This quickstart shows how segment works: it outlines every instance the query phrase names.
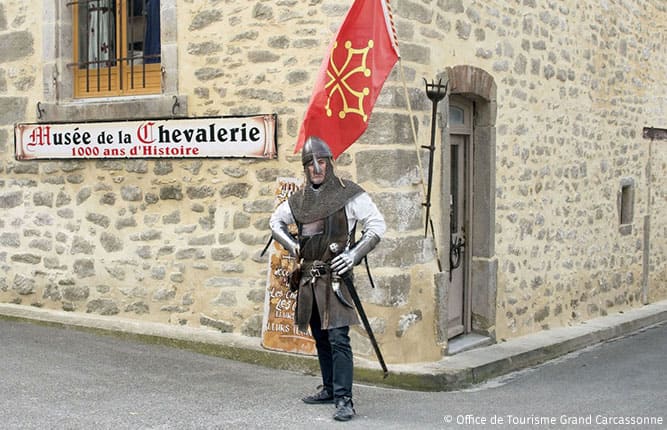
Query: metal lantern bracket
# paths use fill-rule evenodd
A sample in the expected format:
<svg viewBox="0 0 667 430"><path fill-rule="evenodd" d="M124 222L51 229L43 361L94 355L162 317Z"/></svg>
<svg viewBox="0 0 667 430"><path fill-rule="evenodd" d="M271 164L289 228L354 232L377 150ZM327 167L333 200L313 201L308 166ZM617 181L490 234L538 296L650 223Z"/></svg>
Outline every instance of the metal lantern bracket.
<svg viewBox="0 0 667 430"><path fill-rule="evenodd" d="M430 84L424 79L427 97L432 101L432 112L431 129L430 146L422 145L421 148L429 150L430 154L429 158L428 177L426 200L426 202L422 205L426 207L425 237L427 237L429 224L433 234L433 225L430 220L431 194L433 178L433 168L434 166L433 157L435 149L435 138L436 128L437 110L438 102L442 100L447 94L448 83L442 84L442 79L439 80L437 84L433 81Z"/></svg>

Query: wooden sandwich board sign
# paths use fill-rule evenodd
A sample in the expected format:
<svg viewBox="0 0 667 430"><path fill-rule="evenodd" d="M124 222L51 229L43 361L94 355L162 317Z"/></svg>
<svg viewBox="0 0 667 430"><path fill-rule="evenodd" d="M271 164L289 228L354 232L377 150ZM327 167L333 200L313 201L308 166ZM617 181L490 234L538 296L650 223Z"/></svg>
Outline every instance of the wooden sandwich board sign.
<svg viewBox="0 0 667 430"><path fill-rule="evenodd" d="M305 333L298 330L294 322L297 294L290 291L287 283L288 275L294 268L296 264L295 259L274 239L269 248L269 261L262 330L262 345L265 349L311 355L316 355L315 342L310 333ZM278 178L275 192L276 200L276 207L285 200L296 190L300 187L303 181L295 178ZM296 231L296 225L291 225L290 229L294 234Z"/></svg>

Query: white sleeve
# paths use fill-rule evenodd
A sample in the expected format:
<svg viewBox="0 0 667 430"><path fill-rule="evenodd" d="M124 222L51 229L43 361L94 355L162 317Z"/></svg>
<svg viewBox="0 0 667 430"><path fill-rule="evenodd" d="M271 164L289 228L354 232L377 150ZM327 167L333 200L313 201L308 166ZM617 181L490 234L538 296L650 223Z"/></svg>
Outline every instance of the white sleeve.
<svg viewBox="0 0 667 430"><path fill-rule="evenodd" d="M278 206L271 216L269 222L271 230L280 230L282 226L289 225L295 223L292 213L287 200L285 200Z"/></svg>
<svg viewBox="0 0 667 430"><path fill-rule="evenodd" d="M352 229L357 221L361 222L364 231L369 231L375 233L379 238L383 237L386 231L386 224L384 218L372 200L369 194L364 192L351 199L346 205L346 212L348 219L349 228Z"/></svg>

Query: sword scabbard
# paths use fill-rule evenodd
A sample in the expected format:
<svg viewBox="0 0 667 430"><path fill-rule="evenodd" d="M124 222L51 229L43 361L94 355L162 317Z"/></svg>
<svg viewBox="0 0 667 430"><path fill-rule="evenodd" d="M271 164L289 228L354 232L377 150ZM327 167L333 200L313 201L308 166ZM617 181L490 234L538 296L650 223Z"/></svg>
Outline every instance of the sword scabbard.
<svg viewBox="0 0 667 430"><path fill-rule="evenodd" d="M380 365L383 371L383 378L388 377L388 370L378 344L371 327L366 314L356 290L350 277L348 272L340 276L346 286L354 303L363 325L368 335L377 357Z"/></svg>

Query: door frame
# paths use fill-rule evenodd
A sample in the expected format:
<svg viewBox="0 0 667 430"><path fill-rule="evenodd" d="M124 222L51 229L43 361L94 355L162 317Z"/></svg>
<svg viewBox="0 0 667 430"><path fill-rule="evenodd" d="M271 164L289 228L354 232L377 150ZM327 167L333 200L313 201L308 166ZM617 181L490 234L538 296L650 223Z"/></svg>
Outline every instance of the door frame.
<svg viewBox="0 0 667 430"><path fill-rule="evenodd" d="M496 338L497 284L498 261L495 251L496 210L495 206L496 184L496 131L495 126L497 111L496 95L497 88L493 77L483 69L467 65L448 67L437 78L448 82L449 96L444 98L440 112L441 136L440 167L450 166L450 128L448 123L449 109L449 99L453 96L461 96L473 103L474 117L474 140L470 155L475 172L471 180L472 190L472 213L470 217L472 240L468 243L471 331L488 337L494 342ZM436 289L437 339L443 346L443 353L447 352L448 298L447 294L449 273L442 272L435 275ZM448 196L439 200L439 211L443 226L438 227L437 249L449 250L449 236L445 234L449 229L449 211L450 171L445 168L440 168L441 196Z"/></svg>

